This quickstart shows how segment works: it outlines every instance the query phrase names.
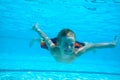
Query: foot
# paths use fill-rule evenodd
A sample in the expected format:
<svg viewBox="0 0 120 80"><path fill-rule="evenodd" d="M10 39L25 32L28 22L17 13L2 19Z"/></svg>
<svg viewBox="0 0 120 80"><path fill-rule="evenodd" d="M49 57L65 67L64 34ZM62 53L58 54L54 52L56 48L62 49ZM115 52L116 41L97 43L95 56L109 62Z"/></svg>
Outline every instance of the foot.
<svg viewBox="0 0 120 80"><path fill-rule="evenodd" d="M33 46L34 42L39 42L43 41L42 37L41 39L39 38L35 38L33 39L32 39L29 45L30 48Z"/></svg>
<svg viewBox="0 0 120 80"><path fill-rule="evenodd" d="M34 39L32 39L29 45L30 49L32 47L34 43Z"/></svg>

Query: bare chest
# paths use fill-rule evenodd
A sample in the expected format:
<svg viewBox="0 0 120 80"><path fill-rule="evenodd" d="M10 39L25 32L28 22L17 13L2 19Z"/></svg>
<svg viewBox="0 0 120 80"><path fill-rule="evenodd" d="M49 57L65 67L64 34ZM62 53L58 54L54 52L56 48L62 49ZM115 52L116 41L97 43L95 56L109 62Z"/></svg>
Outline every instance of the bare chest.
<svg viewBox="0 0 120 80"><path fill-rule="evenodd" d="M69 62L71 62L76 58L74 54L68 55L65 54L60 52L59 48L56 48L56 49L52 51L53 56L55 59L56 60L59 62L71 63Z"/></svg>

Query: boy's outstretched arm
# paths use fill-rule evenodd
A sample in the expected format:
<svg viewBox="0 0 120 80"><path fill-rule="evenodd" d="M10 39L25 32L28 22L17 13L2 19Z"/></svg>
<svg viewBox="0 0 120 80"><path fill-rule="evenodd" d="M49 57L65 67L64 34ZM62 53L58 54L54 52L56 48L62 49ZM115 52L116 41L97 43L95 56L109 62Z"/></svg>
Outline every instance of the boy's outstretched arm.
<svg viewBox="0 0 120 80"><path fill-rule="evenodd" d="M116 36L115 36L113 41L112 42L100 43L93 44L93 47L96 48L106 48L109 47L107 48L115 47L116 46L118 41L118 37Z"/></svg>
<svg viewBox="0 0 120 80"><path fill-rule="evenodd" d="M78 55L83 53L89 50L96 48L110 48L115 47L118 41L118 37L116 35L113 42L99 43L92 44L94 43L88 43L84 46L83 47L78 49L78 50L75 51L75 54L79 54Z"/></svg>
<svg viewBox="0 0 120 80"><path fill-rule="evenodd" d="M54 44L48 37L42 30L38 28L38 24L36 24L33 26L33 30L35 30L45 41L48 48L52 48L50 47L55 46Z"/></svg>

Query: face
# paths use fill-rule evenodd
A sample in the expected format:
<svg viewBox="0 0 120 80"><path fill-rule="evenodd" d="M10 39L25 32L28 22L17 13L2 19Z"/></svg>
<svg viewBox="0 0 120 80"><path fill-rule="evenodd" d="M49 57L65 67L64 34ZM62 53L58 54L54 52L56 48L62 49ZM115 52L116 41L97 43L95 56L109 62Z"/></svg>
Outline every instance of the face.
<svg viewBox="0 0 120 80"><path fill-rule="evenodd" d="M73 53L74 49L75 39L74 37L63 37L61 42L60 47L61 52L68 55Z"/></svg>

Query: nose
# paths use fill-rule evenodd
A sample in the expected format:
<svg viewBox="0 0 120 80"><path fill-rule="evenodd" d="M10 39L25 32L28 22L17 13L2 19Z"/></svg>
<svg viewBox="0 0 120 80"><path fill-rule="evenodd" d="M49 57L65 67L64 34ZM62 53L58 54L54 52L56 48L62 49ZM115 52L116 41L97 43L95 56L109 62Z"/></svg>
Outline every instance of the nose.
<svg viewBox="0 0 120 80"><path fill-rule="evenodd" d="M70 49L73 47L69 46L67 47Z"/></svg>

